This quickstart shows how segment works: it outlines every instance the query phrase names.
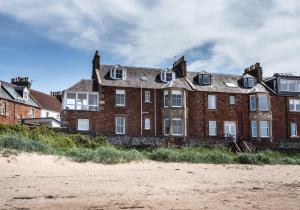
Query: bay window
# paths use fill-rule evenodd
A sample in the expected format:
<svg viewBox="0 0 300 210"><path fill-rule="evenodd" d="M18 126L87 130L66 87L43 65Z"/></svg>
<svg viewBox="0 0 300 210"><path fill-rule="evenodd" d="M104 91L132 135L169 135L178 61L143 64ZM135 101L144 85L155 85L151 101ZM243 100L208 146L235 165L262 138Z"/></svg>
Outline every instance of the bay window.
<svg viewBox="0 0 300 210"><path fill-rule="evenodd" d="M270 136L269 121L260 121L260 136L263 137L268 137Z"/></svg>
<svg viewBox="0 0 300 210"><path fill-rule="evenodd" d="M256 111L256 96L254 95L250 95L250 111Z"/></svg>
<svg viewBox="0 0 300 210"><path fill-rule="evenodd" d="M172 121L172 134L175 135L182 135L183 131L182 119L180 118L173 118Z"/></svg>
<svg viewBox="0 0 300 210"><path fill-rule="evenodd" d="M182 91L178 90L172 90L172 107L182 107Z"/></svg>
<svg viewBox="0 0 300 210"><path fill-rule="evenodd" d="M69 110L78 110L93 111L97 111L98 109L98 93L92 93L82 92L78 93L70 92L66 92L65 94L64 105L64 109Z"/></svg>
<svg viewBox="0 0 300 210"><path fill-rule="evenodd" d="M268 111L268 99L267 95L259 95L258 97L259 107L259 111Z"/></svg>
<svg viewBox="0 0 300 210"><path fill-rule="evenodd" d="M170 123L169 118L164 118L163 123L163 129L164 135L169 135L170 133Z"/></svg>
<svg viewBox="0 0 300 210"><path fill-rule="evenodd" d="M300 112L300 99L289 99L289 110L292 111L296 112Z"/></svg>
<svg viewBox="0 0 300 210"><path fill-rule="evenodd" d="M257 137L258 136L257 133L257 122L255 121L251 121L251 136L253 137Z"/></svg>

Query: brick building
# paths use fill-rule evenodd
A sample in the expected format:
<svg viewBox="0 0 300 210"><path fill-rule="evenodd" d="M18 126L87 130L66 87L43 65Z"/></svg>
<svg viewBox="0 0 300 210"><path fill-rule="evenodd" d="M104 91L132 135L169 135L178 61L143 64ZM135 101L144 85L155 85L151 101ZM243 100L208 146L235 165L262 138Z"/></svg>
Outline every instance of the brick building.
<svg viewBox="0 0 300 210"><path fill-rule="evenodd" d="M263 78L263 72L259 62L244 70L244 75L217 74L204 71L196 72L187 72L186 60L182 57L174 63L172 69L131 67L118 65L100 65L100 57L96 51L93 61L92 78L87 80L82 80L63 92L62 126L83 132L100 133L120 142L155 141L170 139L178 139L197 144L201 142L212 142L219 141L229 134L236 140L241 139L257 142L271 142L277 139L285 140L298 139L300 124L300 77L292 75L276 74L270 78Z"/></svg>
<svg viewBox="0 0 300 210"><path fill-rule="evenodd" d="M19 122L25 118L33 118L40 117L41 111L39 106L31 96L30 91L31 85L27 78L17 78L12 80L12 83L8 83L0 80L0 124L13 124Z"/></svg>

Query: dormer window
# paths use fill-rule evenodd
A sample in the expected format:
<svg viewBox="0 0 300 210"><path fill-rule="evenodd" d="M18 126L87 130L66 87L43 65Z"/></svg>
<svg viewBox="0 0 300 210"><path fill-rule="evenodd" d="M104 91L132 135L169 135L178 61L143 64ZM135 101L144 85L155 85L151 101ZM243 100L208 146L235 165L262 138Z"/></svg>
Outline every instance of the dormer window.
<svg viewBox="0 0 300 210"><path fill-rule="evenodd" d="M198 74L198 84L203 85L211 85L211 75L209 74L204 70L202 71Z"/></svg>
<svg viewBox="0 0 300 210"><path fill-rule="evenodd" d="M256 84L256 79L252 76L247 74L243 76L243 86L246 88L251 88L255 86Z"/></svg>
<svg viewBox="0 0 300 210"><path fill-rule="evenodd" d="M120 79L125 80L126 78L126 68L123 67L119 65L115 65L117 66L112 67L110 71L110 77L113 79Z"/></svg>
<svg viewBox="0 0 300 210"><path fill-rule="evenodd" d="M175 72L172 71L168 69L167 69L163 71L162 71L160 75L161 81L163 82L167 82L174 81L175 79Z"/></svg>
<svg viewBox="0 0 300 210"><path fill-rule="evenodd" d="M26 88L24 88L23 93L23 99L26 101L28 101L29 93L28 94L28 89Z"/></svg>

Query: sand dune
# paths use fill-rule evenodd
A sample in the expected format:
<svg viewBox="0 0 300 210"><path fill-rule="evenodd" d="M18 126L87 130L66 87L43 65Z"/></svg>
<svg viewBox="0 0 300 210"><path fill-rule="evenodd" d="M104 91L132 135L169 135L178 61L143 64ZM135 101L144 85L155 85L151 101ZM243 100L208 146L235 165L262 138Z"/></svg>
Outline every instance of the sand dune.
<svg viewBox="0 0 300 210"><path fill-rule="evenodd" d="M113 209L249 209L300 209L300 166L260 166L199 164L146 162L112 165L105 165L93 163L76 163L60 157L23 153L17 156L0 157L0 209Z"/></svg>

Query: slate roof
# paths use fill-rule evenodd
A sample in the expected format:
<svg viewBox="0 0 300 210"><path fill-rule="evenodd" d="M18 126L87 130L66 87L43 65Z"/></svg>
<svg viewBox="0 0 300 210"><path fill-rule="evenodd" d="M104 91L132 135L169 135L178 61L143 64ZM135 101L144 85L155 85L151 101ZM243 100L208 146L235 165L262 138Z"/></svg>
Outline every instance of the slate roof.
<svg viewBox="0 0 300 210"><path fill-rule="evenodd" d="M143 82L143 88L156 89L162 89L172 87L184 88L188 90L192 90L210 92L217 92L240 93L244 93L244 94L256 92L268 92L267 88L263 85L258 83L253 89L245 88L241 85L239 80L244 77L240 75L226 74L210 73L205 71L201 71L201 73L206 73L211 75L211 85L199 85L195 80L195 76L199 74L199 72L187 72L187 78L176 78L174 82L165 83L160 80L160 72L166 69L164 68L151 68L139 67L121 66L126 68L127 76L125 80L115 80L110 77L110 70L116 65L101 65L100 70L96 70L97 78L100 84L104 86L121 87L126 87L141 88L141 78L142 76L147 78L147 80ZM96 81L92 80L81 80L73 86L66 90L69 91L79 92L82 91L97 91ZM232 83L238 87L229 87L224 83ZM251 75L245 75L251 77Z"/></svg>
<svg viewBox="0 0 300 210"><path fill-rule="evenodd" d="M198 72L188 72L188 78L193 84L196 90L200 91L211 92L220 92L239 93L246 93L250 90L249 89L242 87L238 82L241 77L240 75L225 74L209 73L207 73L211 75L211 85L201 85L197 84L194 80L195 76L199 74ZM229 87L224 83L232 83L238 87Z"/></svg>
<svg viewBox="0 0 300 210"><path fill-rule="evenodd" d="M66 91L75 92L87 92L98 91L97 88L97 81L89 79L83 79L81 80L74 85L67 89Z"/></svg>
<svg viewBox="0 0 300 210"><path fill-rule="evenodd" d="M34 100L30 93L29 96L28 101L22 99L21 95L15 90L15 88L19 89L19 87L13 84L5 82L0 80L1 85L0 92L0 98L1 98L23 104L36 107L40 107L39 106Z"/></svg>
<svg viewBox="0 0 300 210"><path fill-rule="evenodd" d="M61 110L61 102L55 97L48 94L44 93L31 89L30 92L31 95L40 106L42 109L46 109L51 111L60 112Z"/></svg>

